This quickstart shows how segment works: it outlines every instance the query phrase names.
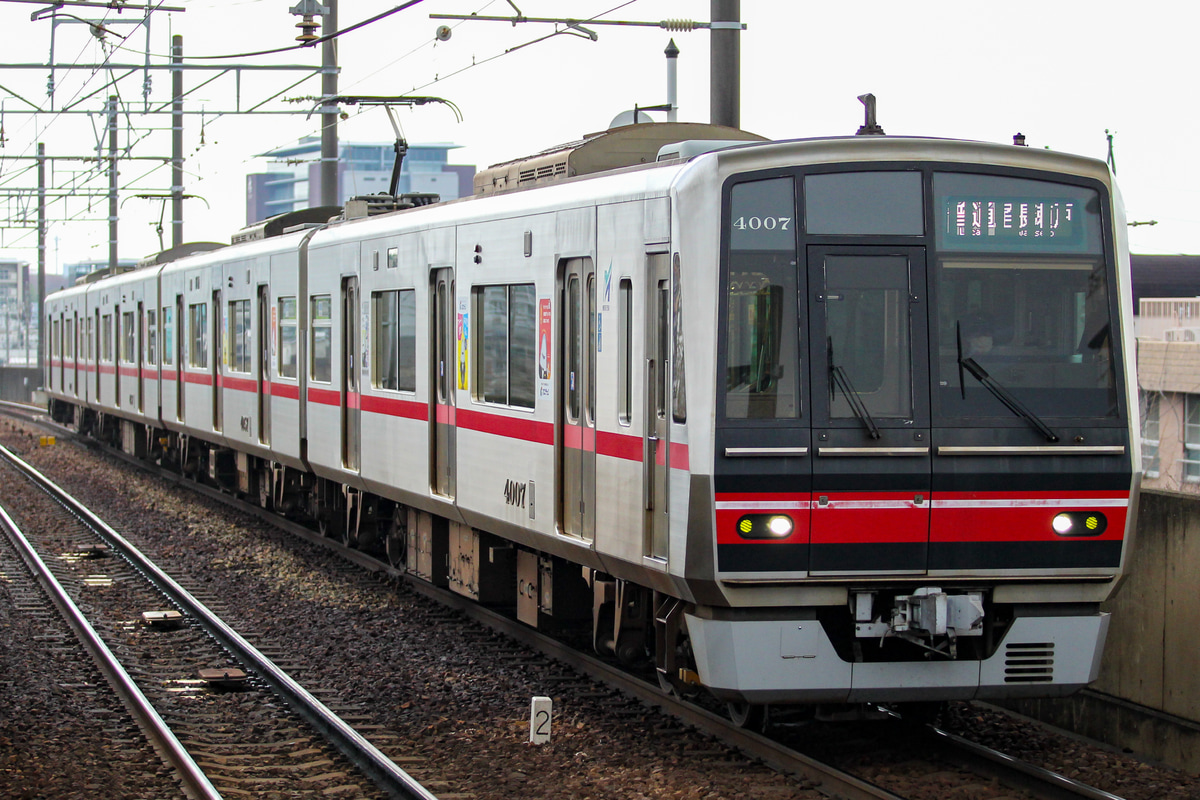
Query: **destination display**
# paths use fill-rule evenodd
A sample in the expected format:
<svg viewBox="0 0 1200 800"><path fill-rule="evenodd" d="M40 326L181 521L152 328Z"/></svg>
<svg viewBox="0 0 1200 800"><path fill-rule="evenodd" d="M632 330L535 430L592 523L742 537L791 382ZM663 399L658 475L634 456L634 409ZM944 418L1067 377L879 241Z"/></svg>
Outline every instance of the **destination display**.
<svg viewBox="0 0 1200 800"><path fill-rule="evenodd" d="M944 201L942 212L944 221L943 242L952 247L956 243L977 246L985 241L1000 244L1019 244L1036 241L1042 245L1053 243L1066 245L1077 243L1084 227L1078 217L1081 205L1077 200L1064 198L953 196Z"/></svg>

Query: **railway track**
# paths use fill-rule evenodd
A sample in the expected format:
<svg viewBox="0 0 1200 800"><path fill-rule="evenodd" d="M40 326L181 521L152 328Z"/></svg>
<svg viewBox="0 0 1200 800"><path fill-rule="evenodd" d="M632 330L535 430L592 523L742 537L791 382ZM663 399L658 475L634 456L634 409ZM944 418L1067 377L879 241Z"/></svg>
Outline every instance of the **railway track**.
<svg viewBox="0 0 1200 800"><path fill-rule="evenodd" d="M333 791L359 797L435 798L432 794L193 595L93 513L6 448L0 447L6 472L15 471L46 494L41 507L33 507L37 494L26 492L23 502L24 527L5 513L0 519L30 569L49 591L138 722L157 751L164 753L179 775L186 795L213 799L227 793L278 791ZM91 622L79 610L80 602L87 604ZM277 697L286 699L288 710L280 709ZM142 609L140 625L131 609Z"/></svg>
<svg viewBox="0 0 1200 800"><path fill-rule="evenodd" d="M476 605L459 596L410 579L387 564L355 551L350 551L294 523L281 522L252 505L234 499L225 494L199 487L202 491L314 541L349 555L376 575L382 575L433 597L448 610L443 616L434 612L431 625L440 626L460 614L503 634L504 641L480 643L495 661L527 659L517 651L527 646L577 671L590 675L610 688L593 694L619 709L624 701L619 698L632 698L635 705L656 707L723 745L798 779L799 786L825 796L852 798L944 797L948 787L940 785L934 794L913 793L905 789L889 790L878 769L870 772L874 782L859 778L797 751L784 737L766 737L736 728L721 716L663 695L657 685L628 675L609 664L576 651L491 610ZM960 785L979 784L981 775L995 788L989 793L970 795L974 797L1012 796L1004 787L1019 787L1027 796L1048 798L1083 797L1093 800L1111 800L1118 797L995 754L991 759L999 764L984 768L975 764L965 768ZM928 768L946 781L946 763L967 762L961 750L965 745L947 734L932 733L933 741L926 746L943 762ZM626 708L612 712L624 716L638 714Z"/></svg>

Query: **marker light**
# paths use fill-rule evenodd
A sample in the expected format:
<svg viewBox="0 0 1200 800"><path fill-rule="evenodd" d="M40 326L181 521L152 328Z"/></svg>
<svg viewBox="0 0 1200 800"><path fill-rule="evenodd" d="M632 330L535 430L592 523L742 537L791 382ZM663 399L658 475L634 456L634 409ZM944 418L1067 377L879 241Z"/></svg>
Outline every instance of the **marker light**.
<svg viewBox="0 0 1200 800"><path fill-rule="evenodd" d="M1103 533L1107 527L1107 520L1104 514L1097 512L1063 512L1054 517L1051 524L1055 532L1062 536L1097 536Z"/></svg>
<svg viewBox="0 0 1200 800"><path fill-rule="evenodd" d="M742 539L783 539L788 537L794 532L794 522L791 517L786 515L749 514L738 519L737 530Z"/></svg>

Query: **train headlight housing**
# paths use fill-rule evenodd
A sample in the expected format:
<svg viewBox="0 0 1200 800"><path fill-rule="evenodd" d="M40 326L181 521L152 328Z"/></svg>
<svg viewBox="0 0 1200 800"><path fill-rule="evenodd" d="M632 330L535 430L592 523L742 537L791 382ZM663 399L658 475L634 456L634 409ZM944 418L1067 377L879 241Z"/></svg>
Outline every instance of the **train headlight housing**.
<svg viewBox="0 0 1200 800"><path fill-rule="evenodd" d="M1099 536L1107 529L1107 520L1104 514L1097 512L1063 512L1055 516L1051 523L1053 529L1058 535L1075 537L1082 536Z"/></svg>
<svg viewBox="0 0 1200 800"><path fill-rule="evenodd" d="M794 521L790 516L781 514L750 514L742 516L738 521L737 526L738 535L746 539L781 539L789 537L794 532Z"/></svg>

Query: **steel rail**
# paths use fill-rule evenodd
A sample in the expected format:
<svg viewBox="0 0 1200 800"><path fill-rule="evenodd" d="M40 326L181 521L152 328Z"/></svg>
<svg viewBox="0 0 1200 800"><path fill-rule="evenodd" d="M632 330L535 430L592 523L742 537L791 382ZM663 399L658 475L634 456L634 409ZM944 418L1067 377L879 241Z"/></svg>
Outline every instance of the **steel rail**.
<svg viewBox="0 0 1200 800"><path fill-rule="evenodd" d="M162 758L173 767L188 796L200 800L221 800L222 796L207 777L72 600L4 508L0 506L0 527L4 528L8 538L37 581L52 601L86 650L90 653L101 672ZM1 446L5 458L17 458Z"/></svg>
<svg viewBox="0 0 1200 800"><path fill-rule="evenodd" d="M941 745L951 758L955 758L968 762L972 771L985 772L1005 784L1028 791L1048 800L1125 800L1121 797L1054 772L1034 765L946 731L930 726L928 733Z"/></svg>
<svg viewBox="0 0 1200 800"><path fill-rule="evenodd" d="M0 445L0 454L49 494L99 533L113 550L125 558L174 603L239 660L262 679L311 725L334 744L338 749L390 796L407 800L436 800L436 797L241 636L101 519L33 467Z"/></svg>

